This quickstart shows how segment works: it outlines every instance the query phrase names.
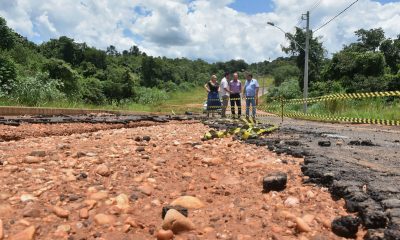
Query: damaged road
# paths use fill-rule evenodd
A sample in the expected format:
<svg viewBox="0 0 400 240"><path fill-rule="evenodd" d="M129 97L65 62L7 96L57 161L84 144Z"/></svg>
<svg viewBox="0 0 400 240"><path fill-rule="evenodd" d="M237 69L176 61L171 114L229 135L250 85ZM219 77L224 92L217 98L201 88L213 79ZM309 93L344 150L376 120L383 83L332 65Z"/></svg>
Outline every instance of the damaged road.
<svg viewBox="0 0 400 240"><path fill-rule="evenodd" d="M321 123L286 119L281 126L279 131L275 132L263 139L252 139L245 142L260 146L264 146L278 154L285 154L297 157L304 157L304 163L301 168L304 175L308 177L305 182L314 183L328 187L333 197L337 199L344 198L346 202L345 206L348 212L357 212L362 224L368 231L364 239L400 239L400 164L399 160L400 152L400 128L368 125L352 125ZM280 124L280 119L275 117L268 117L265 122Z"/></svg>

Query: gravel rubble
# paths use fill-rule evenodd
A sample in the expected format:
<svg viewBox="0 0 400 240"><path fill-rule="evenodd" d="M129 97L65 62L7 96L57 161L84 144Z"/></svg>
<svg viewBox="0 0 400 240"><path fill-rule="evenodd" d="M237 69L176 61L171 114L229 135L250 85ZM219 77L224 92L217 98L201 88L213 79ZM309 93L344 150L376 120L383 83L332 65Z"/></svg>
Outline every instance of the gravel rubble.
<svg viewBox="0 0 400 240"><path fill-rule="evenodd" d="M116 129L111 125L93 129L93 124L74 124L5 126L1 129L12 128L14 135L25 134L19 141L12 140L0 143L0 239L66 239L70 240L97 239L170 239L171 231L176 234L174 239L311 239L342 239L330 231L332 219L349 215L344 208L344 200L334 201L327 190L312 184L303 184L304 177L300 167L304 159L290 156L280 156L264 147L246 144L226 138L200 142L200 138L211 129L194 121L172 122ZM263 192L264 177L281 171L287 175L286 187L281 191ZM167 210L164 220L161 216L164 206L178 205ZM59 136L67 129L77 129L66 136ZM356 237L361 240L365 233L360 229ZM183 216L179 210L188 213ZM398 203L394 201L387 206ZM139 138L145 141L134 141Z"/></svg>

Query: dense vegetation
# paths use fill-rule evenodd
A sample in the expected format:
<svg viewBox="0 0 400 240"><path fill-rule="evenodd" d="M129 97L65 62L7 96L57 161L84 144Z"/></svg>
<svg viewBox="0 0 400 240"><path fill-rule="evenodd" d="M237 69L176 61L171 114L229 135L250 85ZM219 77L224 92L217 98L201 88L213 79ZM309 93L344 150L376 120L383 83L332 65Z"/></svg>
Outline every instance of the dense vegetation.
<svg viewBox="0 0 400 240"><path fill-rule="evenodd" d="M172 97L180 99L176 93L192 91L197 94L204 94L198 87L207 82L211 74L218 74L221 78L224 71L252 71L258 77L272 76L275 86L267 90L269 98L279 97L290 98L298 98L302 97L304 56L304 51L293 42L287 47L281 49L291 57L283 57L270 61L248 64L242 60L233 60L226 62L208 63L202 60L191 60L184 58L173 59L149 56L134 45L128 50L118 51L115 46L110 46L105 50L100 50L83 43L77 43L73 39L63 36L38 45L28 40L8 27L5 20L0 17L0 104L16 104L35 106L41 106L56 102L68 103L67 106L80 106L84 104L113 106L140 105L158 105L171 101ZM310 96L318 96L336 92L361 92L395 90L400 90L400 35L395 39L386 38L382 28L367 30L361 29L355 32L358 41L343 47L341 51L333 55L331 59L327 58L326 51L318 37L311 37L310 70L309 74ZM289 36L300 43L305 43L305 32L298 28L295 34Z"/></svg>
<svg viewBox="0 0 400 240"><path fill-rule="evenodd" d="M148 56L136 46L132 46L129 50L118 51L115 46L110 46L104 51L89 46L85 43L77 43L73 39L63 36L38 45L21 36L8 27L4 19L0 17L0 98L5 101L34 106L45 105L50 102L73 102L77 104L83 103L99 105L109 104L118 105L129 103L150 104L157 104L172 96L172 92L189 90L201 85L208 81L212 72L222 77L224 71L238 71L247 70L249 66L242 60L234 60L224 63L220 62L211 64L199 59L191 60L183 58L175 59Z"/></svg>
<svg viewBox="0 0 400 240"><path fill-rule="evenodd" d="M367 30L361 29L355 32L358 41L344 46L342 50L334 54L331 59L327 59L326 52L318 37L310 37L309 84L310 92L309 96L319 96L332 93L343 93L386 91L391 91L400 90L400 35L395 39L386 38L384 32L381 28ZM274 69L275 83L275 88L270 91L269 96L272 97L282 96L286 98L301 98L303 86L304 60L305 53L293 40L288 47L282 47L283 51L293 56L296 68L292 65L281 66ZM305 31L297 27L295 35L289 35L289 39L295 39L299 44L305 43ZM283 71L277 70L283 68Z"/></svg>

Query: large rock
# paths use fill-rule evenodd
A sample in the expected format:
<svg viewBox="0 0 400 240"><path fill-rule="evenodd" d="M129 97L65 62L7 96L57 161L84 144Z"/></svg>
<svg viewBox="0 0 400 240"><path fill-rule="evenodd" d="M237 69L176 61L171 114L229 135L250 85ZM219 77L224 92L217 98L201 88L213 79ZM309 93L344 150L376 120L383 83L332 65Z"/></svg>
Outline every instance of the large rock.
<svg viewBox="0 0 400 240"><path fill-rule="evenodd" d="M176 234L186 231L194 230L196 228L195 227L192 221L184 216L180 213L174 209L172 209L167 212L163 221L162 228L165 230L171 230Z"/></svg>
<svg viewBox="0 0 400 240"><path fill-rule="evenodd" d="M89 210L87 208L83 208L79 210L79 217L82 219L88 219L89 217Z"/></svg>
<svg viewBox="0 0 400 240"><path fill-rule="evenodd" d="M158 231L156 235L157 240L172 240L174 236L173 232L170 230L164 230L162 229Z"/></svg>
<svg viewBox="0 0 400 240"><path fill-rule="evenodd" d="M267 175L263 180L263 188L264 192L277 191L281 191L285 189L286 188L287 180L287 174L282 172L277 172Z"/></svg>
<svg viewBox="0 0 400 240"><path fill-rule="evenodd" d="M138 190L142 193L148 196L150 196L154 190L154 189L151 185L147 184L145 184L143 185L138 187Z"/></svg>
<svg viewBox="0 0 400 240"><path fill-rule="evenodd" d="M37 157L33 156L26 156L23 161L25 163L31 164L38 163L42 162L42 158Z"/></svg>
<svg viewBox="0 0 400 240"><path fill-rule="evenodd" d="M69 211L64 209L57 206L54 206L52 209L54 214L59 217L62 218L68 218L70 213Z"/></svg>
<svg viewBox="0 0 400 240"><path fill-rule="evenodd" d="M9 240L33 240L34 238L35 232L36 230L34 226L30 226L24 230L10 237Z"/></svg>
<svg viewBox="0 0 400 240"><path fill-rule="evenodd" d="M345 217L341 217L334 219L331 226L333 233L341 237L351 238L355 238L358 231L359 225L360 227L360 222L359 218L350 216L343 216Z"/></svg>
<svg viewBox="0 0 400 240"><path fill-rule="evenodd" d="M384 238L384 229L370 229L366 232L368 233L364 236L364 240L383 240Z"/></svg>
<svg viewBox="0 0 400 240"><path fill-rule="evenodd" d="M101 192L92 193L89 197L89 199L99 201L104 200L108 198L108 192L104 191L99 191Z"/></svg>
<svg viewBox="0 0 400 240"><path fill-rule="evenodd" d="M311 229L309 225L301 218L296 217L298 218L295 219L296 225L296 229L300 232L311 232Z"/></svg>
<svg viewBox="0 0 400 240"><path fill-rule="evenodd" d="M34 150L36 151L32 151L30 154L30 156L39 157L45 157L46 155L46 151L42 150Z"/></svg>
<svg viewBox="0 0 400 240"><path fill-rule="evenodd" d="M188 209L184 207L178 205L174 206L169 205L162 207L162 218L163 220L166 214L170 209L174 209L176 210L186 217L188 217Z"/></svg>
<svg viewBox="0 0 400 240"><path fill-rule="evenodd" d="M374 229L381 228L385 228L388 222L388 217L387 219L386 213L378 209L373 209L367 208L363 210L362 210L360 216L361 214L361 218L365 227L369 229L371 228Z"/></svg>
<svg viewBox="0 0 400 240"><path fill-rule="evenodd" d="M111 172L108 167L108 166L104 164L100 164L102 165L97 166L96 171L96 173L102 176L106 177L110 175L111 173Z"/></svg>
<svg viewBox="0 0 400 240"><path fill-rule="evenodd" d="M97 224L102 225L114 225L116 221L116 217L112 215L100 214L98 214L94 216L94 220Z"/></svg>
<svg viewBox="0 0 400 240"><path fill-rule="evenodd" d="M42 212L38 209L26 209L23 213L23 217L38 218L40 217L41 213Z"/></svg>
<svg viewBox="0 0 400 240"><path fill-rule="evenodd" d="M181 206L188 209L199 209L204 207L204 203L199 199L195 197L191 196L182 196L173 201L170 205L175 206Z"/></svg>
<svg viewBox="0 0 400 240"><path fill-rule="evenodd" d="M35 197L31 194L22 194L20 197L21 202L27 202L36 200L37 198Z"/></svg>
<svg viewBox="0 0 400 240"><path fill-rule="evenodd" d="M125 210L129 209L130 205L129 204L129 200L128 196L124 194L121 194L117 196L115 200L116 200L116 204L118 208L125 211Z"/></svg>

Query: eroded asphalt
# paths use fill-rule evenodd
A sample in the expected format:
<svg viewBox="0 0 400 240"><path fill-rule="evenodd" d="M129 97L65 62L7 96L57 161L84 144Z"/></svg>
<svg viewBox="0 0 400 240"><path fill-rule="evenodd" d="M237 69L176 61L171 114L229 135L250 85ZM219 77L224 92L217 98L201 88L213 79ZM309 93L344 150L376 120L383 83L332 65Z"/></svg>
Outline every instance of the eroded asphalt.
<svg viewBox="0 0 400 240"><path fill-rule="evenodd" d="M334 198L344 198L346 202L346 207L349 212L357 212L365 228L369 229L366 239L400 239L400 158L400 127L393 127L374 125L337 124L285 119L282 124L280 117L265 117L262 121L281 125L280 130L262 139L246 141L260 146L264 145L277 153L304 157L304 163L302 167L303 174L309 177L308 182L328 186Z"/></svg>

